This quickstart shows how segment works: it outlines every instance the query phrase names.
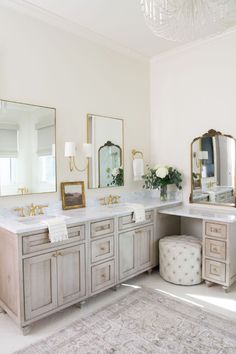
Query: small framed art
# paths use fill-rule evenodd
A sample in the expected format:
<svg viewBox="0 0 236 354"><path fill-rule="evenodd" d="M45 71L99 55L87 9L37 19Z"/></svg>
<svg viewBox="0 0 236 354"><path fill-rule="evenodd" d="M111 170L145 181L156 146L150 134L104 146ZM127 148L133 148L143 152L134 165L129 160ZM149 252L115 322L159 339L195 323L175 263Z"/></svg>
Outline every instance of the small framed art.
<svg viewBox="0 0 236 354"><path fill-rule="evenodd" d="M85 207L85 199L84 184L83 180L78 182L62 182L61 184L61 188L62 206L63 210L81 208Z"/></svg>

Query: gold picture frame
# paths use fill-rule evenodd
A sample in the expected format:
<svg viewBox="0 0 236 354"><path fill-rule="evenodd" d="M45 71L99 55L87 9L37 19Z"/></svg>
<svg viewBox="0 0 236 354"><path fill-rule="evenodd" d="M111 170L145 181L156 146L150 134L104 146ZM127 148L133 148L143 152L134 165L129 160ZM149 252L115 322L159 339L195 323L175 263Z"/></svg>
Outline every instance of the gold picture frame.
<svg viewBox="0 0 236 354"><path fill-rule="evenodd" d="M83 208L86 206L85 199L85 194L84 183L83 181L79 181L77 182L62 182L61 185L62 208L64 210Z"/></svg>

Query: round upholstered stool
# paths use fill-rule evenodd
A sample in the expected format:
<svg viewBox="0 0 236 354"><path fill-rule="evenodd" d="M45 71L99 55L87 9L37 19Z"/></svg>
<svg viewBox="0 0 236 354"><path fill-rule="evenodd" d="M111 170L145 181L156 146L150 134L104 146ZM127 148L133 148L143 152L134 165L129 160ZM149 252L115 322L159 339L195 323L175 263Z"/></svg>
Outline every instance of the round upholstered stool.
<svg viewBox="0 0 236 354"><path fill-rule="evenodd" d="M186 285L191 285L198 284L202 281L201 276L201 242L198 238L191 236L184 236L168 236L160 239L159 244L160 274L163 279L170 282L175 284Z"/></svg>

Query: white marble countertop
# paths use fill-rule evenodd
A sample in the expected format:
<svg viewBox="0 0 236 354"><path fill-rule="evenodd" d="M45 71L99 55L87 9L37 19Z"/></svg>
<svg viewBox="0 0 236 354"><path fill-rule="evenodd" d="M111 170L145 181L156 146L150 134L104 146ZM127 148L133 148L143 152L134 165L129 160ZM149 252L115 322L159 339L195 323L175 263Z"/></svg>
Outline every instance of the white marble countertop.
<svg viewBox="0 0 236 354"><path fill-rule="evenodd" d="M232 208L231 210L229 207L229 211L225 210L220 210L212 208L213 209L207 208L188 206L177 206L179 207L169 208L165 210L161 210L160 213L171 215L187 217L194 218L211 220L221 222L233 223L236 222L236 210Z"/></svg>
<svg viewBox="0 0 236 354"><path fill-rule="evenodd" d="M131 213L133 210L131 204L140 204L144 205L145 209L159 208L157 209L167 208L173 206L181 205L181 201L167 201L163 202L158 199L150 198L142 198L131 201L124 203L116 204L112 206L95 206L87 207L80 209L67 210L67 211L59 209L55 210L46 211L45 216L25 217L17 217L14 215L5 216L7 215L0 215L0 227L5 229L13 233L18 234L23 234L37 231L41 230L46 229L46 225L43 223L43 219L48 219L54 217L60 217L65 218L66 225L68 226L79 223L112 217L125 215Z"/></svg>

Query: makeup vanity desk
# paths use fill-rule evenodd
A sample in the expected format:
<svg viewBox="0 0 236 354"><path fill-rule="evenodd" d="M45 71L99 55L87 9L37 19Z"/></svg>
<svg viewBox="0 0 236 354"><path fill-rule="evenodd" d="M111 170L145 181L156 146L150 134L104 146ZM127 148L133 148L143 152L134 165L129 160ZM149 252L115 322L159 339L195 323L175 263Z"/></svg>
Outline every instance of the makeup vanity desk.
<svg viewBox="0 0 236 354"><path fill-rule="evenodd" d="M176 222L176 218L179 218L179 228L180 234L192 235L202 238L202 277L208 286L212 286L214 283L222 285L225 292L228 292L229 288L236 280L236 212L193 206L182 206L158 211L164 217L172 215Z"/></svg>

